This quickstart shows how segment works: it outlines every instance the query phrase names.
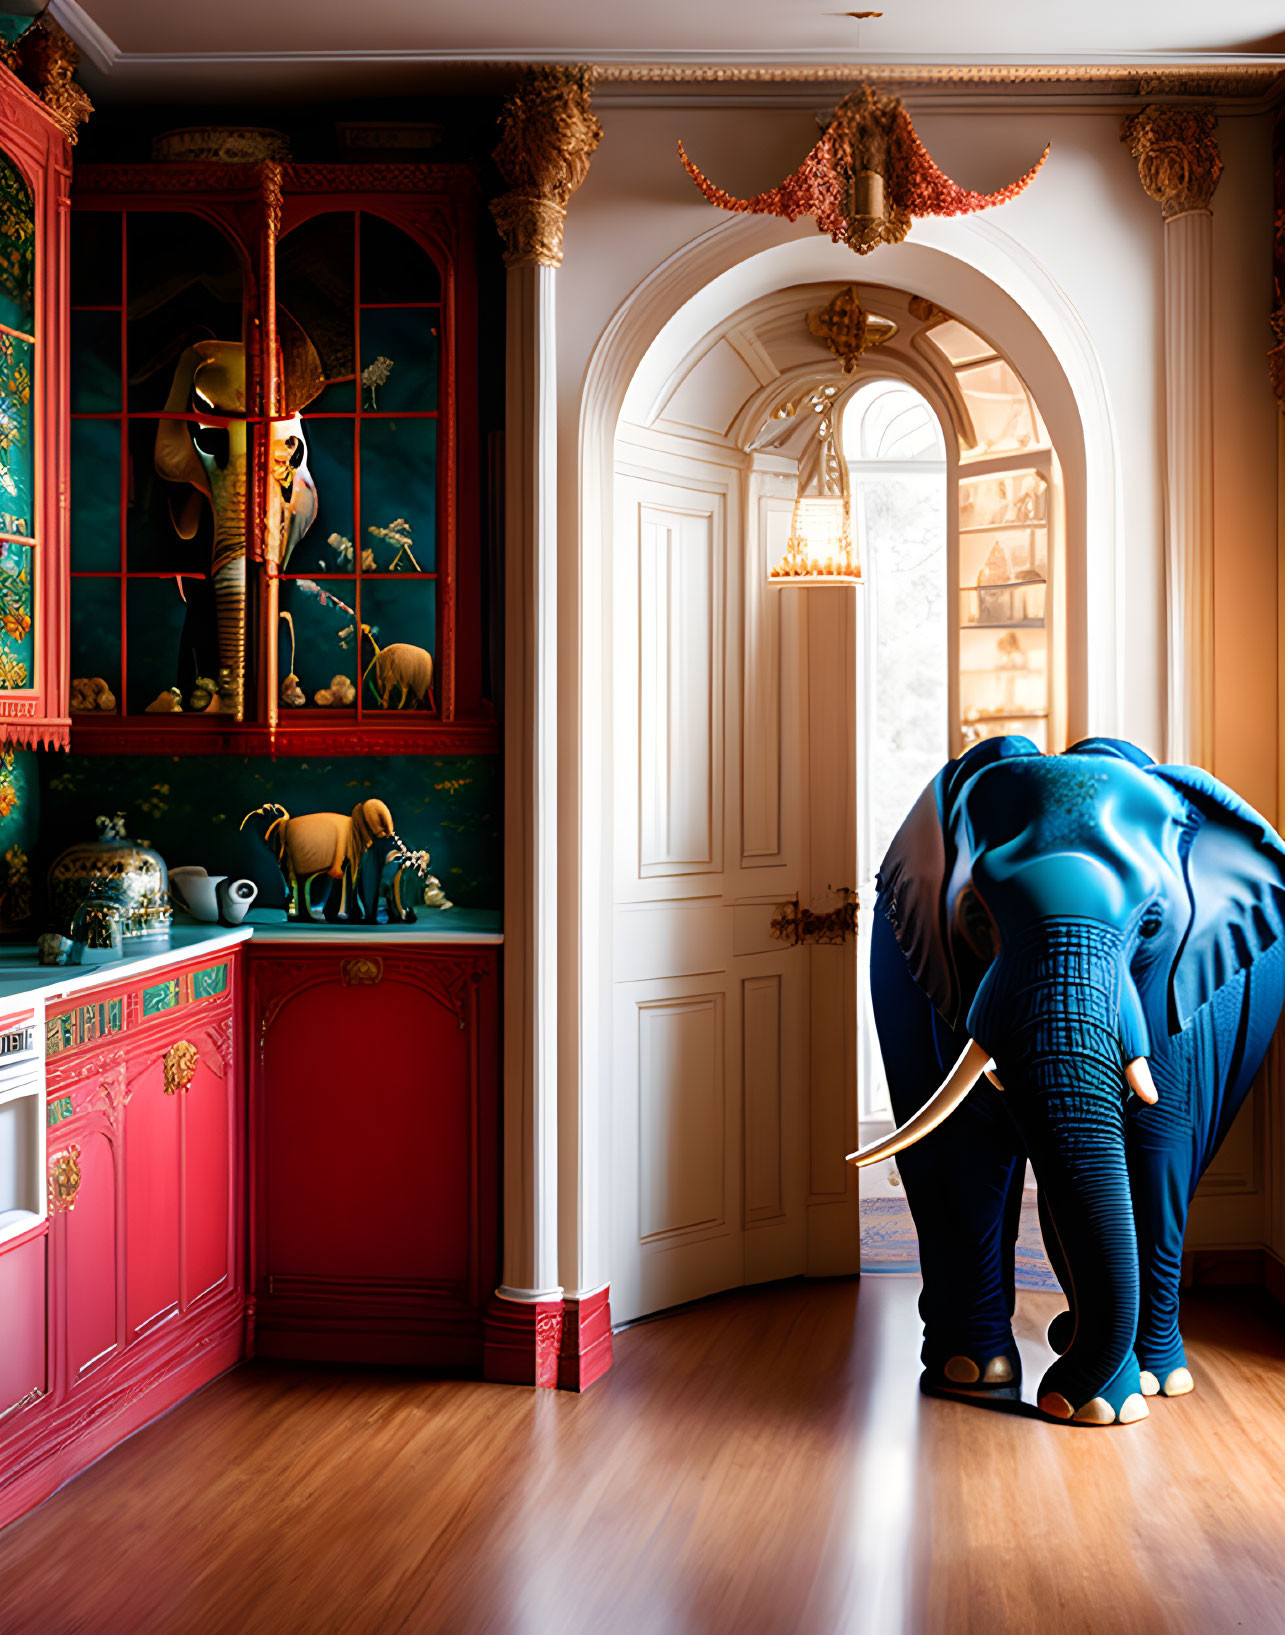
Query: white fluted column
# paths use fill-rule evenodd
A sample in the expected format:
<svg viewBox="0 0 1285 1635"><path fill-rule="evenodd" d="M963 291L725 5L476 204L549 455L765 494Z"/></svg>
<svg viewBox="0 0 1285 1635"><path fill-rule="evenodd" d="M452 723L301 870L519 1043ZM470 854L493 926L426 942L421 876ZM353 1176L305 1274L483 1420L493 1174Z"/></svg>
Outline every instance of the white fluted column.
<svg viewBox="0 0 1285 1635"><path fill-rule="evenodd" d="M1212 754L1213 688L1213 504L1212 215L1208 210L1189 211L1165 222L1166 565L1167 575L1168 699L1167 757L1173 762L1210 766Z"/></svg>
<svg viewBox="0 0 1285 1635"><path fill-rule="evenodd" d="M1152 106L1128 118L1122 134L1139 163L1139 177L1147 193L1161 204L1164 219L1165 529L1167 672L1166 758L1172 762L1211 766L1213 753L1213 508L1212 199L1222 167L1213 115L1201 110Z"/></svg>
<svg viewBox="0 0 1285 1635"><path fill-rule="evenodd" d="M495 160L511 187L492 207L506 250L505 680L505 831L503 1064L503 1277L487 1316L484 1365L487 1378L550 1386L558 1383L563 1317L562 1289L558 1282L557 879L557 465L556 286L567 200L582 179L601 132L588 107L588 75L584 69L552 68L529 71L506 103Z"/></svg>
<svg viewBox="0 0 1285 1635"><path fill-rule="evenodd" d="M507 277L506 414L505 775L504 1191L503 1282L497 1293L508 1300L560 1300L557 1272L557 985L556 390L555 300L556 268L531 261L509 266Z"/></svg>

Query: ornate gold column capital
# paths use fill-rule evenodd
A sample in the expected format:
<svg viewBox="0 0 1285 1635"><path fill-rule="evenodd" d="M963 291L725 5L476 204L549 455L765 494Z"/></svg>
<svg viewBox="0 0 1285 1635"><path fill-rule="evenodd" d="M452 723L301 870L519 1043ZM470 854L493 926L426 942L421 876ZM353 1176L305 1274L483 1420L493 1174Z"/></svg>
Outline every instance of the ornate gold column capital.
<svg viewBox="0 0 1285 1635"><path fill-rule="evenodd" d="M492 212L505 243L504 259L508 266L530 263L554 267L561 265L564 220L569 199L587 175L590 158L602 138L602 128L590 109L591 68L584 66L544 66L529 69L509 96L500 117L502 134L493 156L510 189L492 202Z"/></svg>
<svg viewBox="0 0 1285 1635"><path fill-rule="evenodd" d="M1139 179L1146 193L1160 204L1166 220L1194 211L1208 210L1223 167L1216 136L1216 117L1206 110L1184 107L1151 105L1125 118L1120 136L1138 162Z"/></svg>
<svg viewBox="0 0 1285 1635"><path fill-rule="evenodd" d="M56 21L47 15L39 14L32 18L31 26L11 44L0 46L0 61L43 101L70 145L76 144L80 126L94 110L87 94L73 79L79 60L79 49Z"/></svg>

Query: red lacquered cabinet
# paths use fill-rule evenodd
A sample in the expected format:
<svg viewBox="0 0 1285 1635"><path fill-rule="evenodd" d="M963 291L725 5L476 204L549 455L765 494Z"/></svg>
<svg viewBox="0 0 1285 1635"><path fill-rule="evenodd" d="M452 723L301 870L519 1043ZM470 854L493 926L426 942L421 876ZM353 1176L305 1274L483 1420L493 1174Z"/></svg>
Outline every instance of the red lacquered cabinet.
<svg viewBox="0 0 1285 1635"><path fill-rule="evenodd" d="M498 1167L497 949L485 946L419 945L386 952L387 944L301 950L255 945L248 951L251 1031L252 1260L251 1291L253 1350L260 1355L424 1366L469 1371L480 1369L483 1308L497 1281Z"/></svg>
<svg viewBox="0 0 1285 1635"><path fill-rule="evenodd" d="M0 1432L0 1525L15 1517L131 1432L243 1358L245 1336L242 1225L244 1104L237 1058L238 954L234 949L116 985L90 990L47 1006L47 1158L50 1214L46 1229L0 1255L0 1311L13 1299L23 1323L0 1347Z"/></svg>

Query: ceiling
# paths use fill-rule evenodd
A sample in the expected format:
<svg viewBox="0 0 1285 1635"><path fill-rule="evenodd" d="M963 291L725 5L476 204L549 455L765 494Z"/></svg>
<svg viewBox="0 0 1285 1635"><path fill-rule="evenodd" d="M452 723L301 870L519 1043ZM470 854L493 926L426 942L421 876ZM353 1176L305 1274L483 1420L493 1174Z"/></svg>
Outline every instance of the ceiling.
<svg viewBox="0 0 1285 1635"><path fill-rule="evenodd" d="M443 70L493 62L590 61L602 64L817 65L1184 62L1190 66L1237 61L1285 68L1285 14L1278 0L1088 0L1058 4L986 0L882 0L883 15L856 20L835 0L650 0L645 4L594 0L480 0L364 0L217 0L51 0L50 11L81 46L91 78L102 88L160 94L223 93L252 81L255 94L363 80L368 88L400 88L408 68Z"/></svg>

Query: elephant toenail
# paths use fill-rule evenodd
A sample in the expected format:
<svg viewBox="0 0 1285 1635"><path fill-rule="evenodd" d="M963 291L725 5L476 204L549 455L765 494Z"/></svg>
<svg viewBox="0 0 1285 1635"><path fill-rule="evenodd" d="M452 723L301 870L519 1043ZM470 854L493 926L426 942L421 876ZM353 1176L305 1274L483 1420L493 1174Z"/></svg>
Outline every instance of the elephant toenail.
<svg viewBox="0 0 1285 1635"><path fill-rule="evenodd" d="M1186 1367L1181 1366L1171 1371L1166 1378L1163 1387L1163 1394L1168 1397L1173 1397L1187 1394L1194 1390L1194 1380Z"/></svg>
<svg viewBox="0 0 1285 1635"><path fill-rule="evenodd" d="M1143 1397L1137 1393L1133 1393L1125 1399L1117 1415L1118 1422L1122 1424L1130 1424L1149 1417L1149 1408Z"/></svg>
<svg viewBox="0 0 1285 1635"><path fill-rule="evenodd" d="M1100 1396L1092 1399L1075 1412L1074 1421L1079 1424L1102 1425L1113 1424L1116 1420L1116 1412L1109 1402ZM1141 1398L1136 1399L1141 1403ZM1131 1402L1135 1399L1130 1397Z"/></svg>
<svg viewBox="0 0 1285 1635"><path fill-rule="evenodd" d="M977 1382L981 1376L980 1371L975 1363L970 1358L963 1356L954 1356L948 1360L943 1369L944 1376L953 1383L962 1384L972 1384Z"/></svg>
<svg viewBox="0 0 1285 1635"><path fill-rule="evenodd" d="M1151 1397L1159 1394L1161 1388L1159 1380L1153 1372L1146 1370L1140 1370L1140 1387L1143 1397Z"/></svg>
<svg viewBox="0 0 1285 1635"><path fill-rule="evenodd" d="M1056 1419L1065 1421L1073 1419L1074 1411L1069 1401L1060 1393L1049 1392L1040 1398L1038 1404L1040 1411Z"/></svg>
<svg viewBox="0 0 1285 1635"><path fill-rule="evenodd" d="M1013 1369L1010 1359L1004 1356L993 1357L987 1364L982 1375L983 1382L989 1385L998 1385L1011 1383L1013 1379Z"/></svg>

